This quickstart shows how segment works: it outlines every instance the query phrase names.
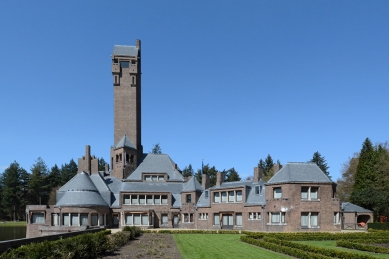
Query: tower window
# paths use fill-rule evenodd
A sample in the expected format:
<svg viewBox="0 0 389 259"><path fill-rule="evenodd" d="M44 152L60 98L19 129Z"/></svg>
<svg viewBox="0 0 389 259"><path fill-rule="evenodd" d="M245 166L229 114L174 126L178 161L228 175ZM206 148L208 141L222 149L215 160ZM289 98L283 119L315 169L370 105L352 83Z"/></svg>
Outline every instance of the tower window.
<svg viewBox="0 0 389 259"><path fill-rule="evenodd" d="M132 84L135 84L135 77L133 75L132 80Z"/></svg>
<svg viewBox="0 0 389 259"><path fill-rule="evenodd" d="M129 61L121 61L120 63L120 67L123 68L129 68Z"/></svg>

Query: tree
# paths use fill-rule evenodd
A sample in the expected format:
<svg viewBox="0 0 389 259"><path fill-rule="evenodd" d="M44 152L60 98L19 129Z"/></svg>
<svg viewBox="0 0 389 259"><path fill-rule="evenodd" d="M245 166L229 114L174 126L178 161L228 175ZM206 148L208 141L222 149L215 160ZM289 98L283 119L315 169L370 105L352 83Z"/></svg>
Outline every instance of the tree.
<svg viewBox="0 0 389 259"><path fill-rule="evenodd" d="M30 179L28 183L29 195L30 200L30 204L47 204L50 188L50 186L48 180L48 170L46 165L44 161L39 157L38 158L35 162L37 162L31 166L31 174Z"/></svg>
<svg viewBox="0 0 389 259"><path fill-rule="evenodd" d="M337 197L342 201L346 202L350 201L350 196L354 186L355 178L356 171L359 159L359 153L354 153L353 157L349 158L347 162L344 163L341 170L342 176L342 178L338 179L337 182Z"/></svg>
<svg viewBox="0 0 389 259"><path fill-rule="evenodd" d="M154 144L154 146L151 151L151 152L148 153L157 154L162 154L162 151L160 146L158 142L157 144Z"/></svg>
<svg viewBox="0 0 389 259"><path fill-rule="evenodd" d="M191 164L189 164L189 166L184 168L182 172L182 173L184 177L193 176L195 173L193 169Z"/></svg>
<svg viewBox="0 0 389 259"><path fill-rule="evenodd" d="M50 188L51 189L55 187L60 186L62 182L61 175L61 171L57 165L55 164L51 169L48 175L48 180Z"/></svg>
<svg viewBox="0 0 389 259"><path fill-rule="evenodd" d="M216 185L217 174L218 170L215 167L215 166L210 167L209 164L207 164L203 166L203 173L209 176L210 180L210 187ZM202 184L202 170L200 169L198 169L196 174L196 178L200 184L201 182Z"/></svg>
<svg viewBox="0 0 389 259"><path fill-rule="evenodd" d="M98 170L101 171L105 171L105 167L107 163L106 162L104 159L104 158L101 157L98 161Z"/></svg>
<svg viewBox="0 0 389 259"><path fill-rule="evenodd" d="M317 151L315 152L314 153L312 159L308 162L313 162L317 164L320 169L331 179L330 173L328 171L329 167L328 167L324 156L323 156Z"/></svg>
<svg viewBox="0 0 389 259"><path fill-rule="evenodd" d="M1 197L2 195L1 204L3 212L7 215L9 219L13 219L14 220L24 218L25 211L25 207L27 203L27 196L25 195L26 187L25 181L28 180L28 174L15 160L4 172L1 177L2 188Z"/></svg>
<svg viewBox="0 0 389 259"><path fill-rule="evenodd" d="M68 165L66 162L65 164L61 166L61 185L63 185L66 183L77 174L78 170L77 164L75 163L73 159L71 159Z"/></svg>
<svg viewBox="0 0 389 259"><path fill-rule="evenodd" d="M258 164L258 166L261 170L262 168L262 178L264 181L268 181L274 174L274 163L272 158L269 153L264 162L261 158ZM281 168L282 166L279 160L277 160L277 163L280 167Z"/></svg>
<svg viewBox="0 0 389 259"><path fill-rule="evenodd" d="M241 181L241 177L240 177L238 172L234 169L234 167L232 168L228 170L227 169L226 176L226 180L225 180L226 182Z"/></svg>
<svg viewBox="0 0 389 259"><path fill-rule="evenodd" d="M373 191L374 182L376 179L374 166L376 162L376 154L373 146L369 138L366 138L362 146L360 153L359 160L355 176L355 181L353 189L350 197L350 201L355 204L364 207L368 209L372 209L372 202L371 198L369 198Z"/></svg>

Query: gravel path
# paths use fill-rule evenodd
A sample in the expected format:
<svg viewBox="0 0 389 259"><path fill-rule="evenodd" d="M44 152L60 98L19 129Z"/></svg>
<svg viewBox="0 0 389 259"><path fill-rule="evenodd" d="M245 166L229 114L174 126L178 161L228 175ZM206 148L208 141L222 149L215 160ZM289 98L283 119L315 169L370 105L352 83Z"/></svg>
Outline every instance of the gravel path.
<svg viewBox="0 0 389 259"><path fill-rule="evenodd" d="M145 233L136 239L131 241L120 249L110 254L109 253L101 258L110 259L127 258L125 259L134 258L142 259L151 258L182 259L179 251L171 234Z"/></svg>

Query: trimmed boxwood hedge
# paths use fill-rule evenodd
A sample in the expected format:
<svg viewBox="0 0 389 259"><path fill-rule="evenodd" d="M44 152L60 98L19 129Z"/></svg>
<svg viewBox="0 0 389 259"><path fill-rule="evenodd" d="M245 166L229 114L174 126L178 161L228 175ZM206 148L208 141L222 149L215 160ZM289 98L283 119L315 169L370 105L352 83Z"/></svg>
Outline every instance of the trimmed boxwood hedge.
<svg viewBox="0 0 389 259"><path fill-rule="evenodd" d="M12 249L0 255L0 259L45 259L70 258L91 259L103 254L117 249L125 244L130 240L140 235L140 229L136 228L137 229L131 229L127 231L123 231L110 235L111 231L110 230L106 230L95 233L88 233L54 241L47 241L25 245L15 249Z"/></svg>
<svg viewBox="0 0 389 259"><path fill-rule="evenodd" d="M142 230L143 233L155 233L174 234L239 234L242 232L238 230L174 230L162 229L160 230Z"/></svg>
<svg viewBox="0 0 389 259"><path fill-rule="evenodd" d="M372 223L368 223L367 226L368 224L368 229L370 230L374 229L375 230L389 230L389 222L379 223L381 222L376 222Z"/></svg>

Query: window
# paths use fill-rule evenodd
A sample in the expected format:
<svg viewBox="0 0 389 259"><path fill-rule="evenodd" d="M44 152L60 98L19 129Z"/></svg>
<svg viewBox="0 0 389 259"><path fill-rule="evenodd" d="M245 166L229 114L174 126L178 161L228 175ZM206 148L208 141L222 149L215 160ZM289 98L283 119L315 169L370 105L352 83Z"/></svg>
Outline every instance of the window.
<svg viewBox="0 0 389 259"><path fill-rule="evenodd" d="M236 191L236 201L238 202L242 202L242 191Z"/></svg>
<svg viewBox="0 0 389 259"><path fill-rule="evenodd" d="M208 198L208 191L205 191L205 198Z"/></svg>
<svg viewBox="0 0 389 259"><path fill-rule="evenodd" d="M141 224L144 225L148 225L149 224L148 219L148 217L149 219L148 214L142 214L141 217Z"/></svg>
<svg viewBox="0 0 389 259"><path fill-rule="evenodd" d="M152 181L157 181L158 178L156 178L158 177L153 175L152 177Z"/></svg>
<svg viewBox="0 0 389 259"><path fill-rule="evenodd" d="M272 212L270 213L269 214L269 220L270 222L268 223L275 224L284 224L285 222L285 212Z"/></svg>
<svg viewBox="0 0 389 259"><path fill-rule="evenodd" d="M216 214L215 212L214 217L214 225L220 225L220 217L219 213Z"/></svg>
<svg viewBox="0 0 389 259"><path fill-rule="evenodd" d="M120 63L120 67L123 68L129 68L129 61L121 61Z"/></svg>
<svg viewBox="0 0 389 259"><path fill-rule="evenodd" d="M124 204L130 204L130 195L125 195L123 196L124 202Z"/></svg>
<svg viewBox="0 0 389 259"><path fill-rule="evenodd" d="M249 215L249 220L261 220L261 213L257 212L250 212Z"/></svg>
<svg viewBox="0 0 389 259"><path fill-rule="evenodd" d="M242 226L242 213L238 213L234 214L236 215L236 221L235 224L236 222L236 226Z"/></svg>
<svg viewBox="0 0 389 259"><path fill-rule="evenodd" d="M193 213L184 213L183 216L183 223L193 223Z"/></svg>
<svg viewBox="0 0 389 259"><path fill-rule="evenodd" d="M162 204L167 205L168 203L167 195L162 195Z"/></svg>
<svg viewBox="0 0 389 259"><path fill-rule="evenodd" d="M162 214L161 217L161 224L164 225L168 225L168 215L166 214Z"/></svg>
<svg viewBox="0 0 389 259"><path fill-rule="evenodd" d="M158 176L158 181L164 181L164 177L162 176Z"/></svg>
<svg viewBox="0 0 389 259"><path fill-rule="evenodd" d="M227 202L227 192L221 192L221 202L223 203Z"/></svg>
<svg viewBox="0 0 389 259"><path fill-rule="evenodd" d="M304 228L317 228L319 227L318 222L318 213L316 212L304 212L302 213L301 214L301 227Z"/></svg>
<svg viewBox="0 0 389 259"><path fill-rule="evenodd" d="M78 226L79 224L79 218L78 214L72 213L71 216L71 225L74 226Z"/></svg>
<svg viewBox="0 0 389 259"><path fill-rule="evenodd" d="M138 204L138 195L131 195L131 203L134 204Z"/></svg>
<svg viewBox="0 0 389 259"><path fill-rule="evenodd" d="M161 195L154 195L154 204L160 205L159 204L161 203L160 196Z"/></svg>
<svg viewBox="0 0 389 259"><path fill-rule="evenodd" d="M234 191L229 191L228 194L228 202L234 202L234 196L235 198L234 194Z"/></svg>
<svg viewBox="0 0 389 259"><path fill-rule="evenodd" d="M259 195L260 191L259 193L259 186L255 186L255 195Z"/></svg>
<svg viewBox="0 0 389 259"><path fill-rule="evenodd" d="M273 198L282 198L282 191L281 187L276 187L278 188L274 188L273 191Z"/></svg>
<svg viewBox="0 0 389 259"><path fill-rule="evenodd" d="M149 176L145 176L145 181L151 181L151 176L147 175Z"/></svg>
<svg viewBox="0 0 389 259"><path fill-rule="evenodd" d="M97 226L98 224L98 215L96 214L92 214L91 217L91 225L93 226Z"/></svg>
<svg viewBox="0 0 389 259"><path fill-rule="evenodd" d="M140 214L135 214L133 215L134 225L141 225L140 216Z"/></svg>
<svg viewBox="0 0 389 259"><path fill-rule="evenodd" d="M80 222L81 224L79 225L86 226L89 224L88 219L88 214L80 214Z"/></svg>
<svg viewBox="0 0 389 259"><path fill-rule="evenodd" d="M214 202L216 203L220 203L220 193L216 192L215 194L214 192Z"/></svg>
<svg viewBox="0 0 389 259"><path fill-rule="evenodd" d="M338 212L334 212L334 224L340 224L340 213Z"/></svg>
<svg viewBox="0 0 389 259"><path fill-rule="evenodd" d="M70 218L69 213L63 213L63 221L62 221L64 226L70 226Z"/></svg>
<svg viewBox="0 0 389 259"><path fill-rule="evenodd" d="M32 223L35 224L44 224L45 222L45 220L44 213L33 213L32 216Z"/></svg>
<svg viewBox="0 0 389 259"><path fill-rule="evenodd" d="M153 203L153 196L151 195L147 195L146 198L146 202L148 205L152 205Z"/></svg>
<svg viewBox="0 0 389 259"><path fill-rule="evenodd" d="M203 220L208 220L208 213L200 213L200 218L198 219Z"/></svg>
<svg viewBox="0 0 389 259"><path fill-rule="evenodd" d="M133 225L133 214L126 214L125 217L125 224L128 225Z"/></svg>
<svg viewBox="0 0 389 259"><path fill-rule="evenodd" d="M139 195L139 204L145 204L145 195Z"/></svg>
<svg viewBox="0 0 389 259"><path fill-rule="evenodd" d="M191 203L191 194L186 194L186 203Z"/></svg>
<svg viewBox="0 0 389 259"><path fill-rule="evenodd" d="M99 224L100 226L104 226L104 215L102 214L100 214L99 219Z"/></svg>
<svg viewBox="0 0 389 259"><path fill-rule="evenodd" d="M303 186L305 187L301 187L301 199L306 200L318 200L318 187L309 187Z"/></svg>

